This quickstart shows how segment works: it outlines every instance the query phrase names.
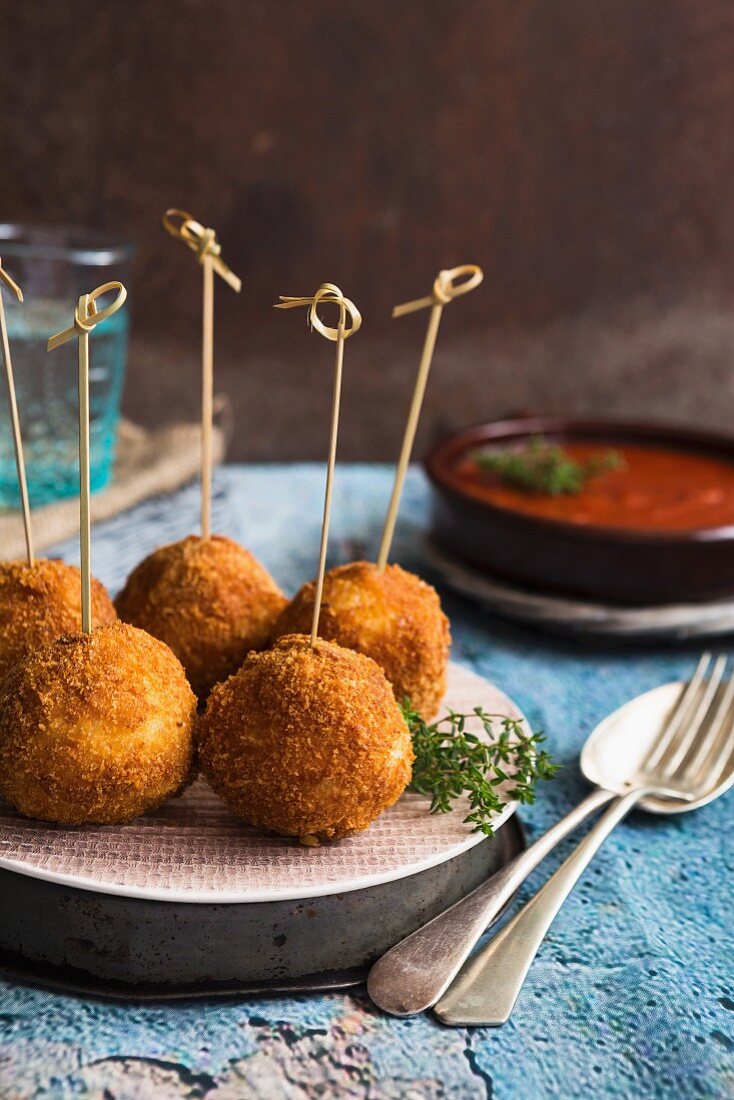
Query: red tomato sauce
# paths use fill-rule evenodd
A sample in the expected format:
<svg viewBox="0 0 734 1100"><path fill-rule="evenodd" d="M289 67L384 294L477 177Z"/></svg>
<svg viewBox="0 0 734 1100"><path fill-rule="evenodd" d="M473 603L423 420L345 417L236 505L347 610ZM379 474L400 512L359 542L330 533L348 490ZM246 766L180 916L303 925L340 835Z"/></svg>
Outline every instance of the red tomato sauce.
<svg viewBox="0 0 734 1100"><path fill-rule="evenodd" d="M556 496L522 490L503 483L497 474L481 469L469 453L460 457L451 472L457 488L477 499L507 509L567 523L641 531L686 531L734 526L734 464L705 454L646 446L587 443L563 443L563 451L572 458L584 462L608 453L611 448L623 459L623 467L601 473L590 478L579 493Z"/></svg>

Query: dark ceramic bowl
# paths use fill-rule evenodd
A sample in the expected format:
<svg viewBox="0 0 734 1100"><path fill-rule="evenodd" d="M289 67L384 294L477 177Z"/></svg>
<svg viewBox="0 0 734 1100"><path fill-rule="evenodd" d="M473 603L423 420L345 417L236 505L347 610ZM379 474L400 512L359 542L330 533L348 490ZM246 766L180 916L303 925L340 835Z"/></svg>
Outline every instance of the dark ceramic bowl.
<svg viewBox="0 0 734 1100"><path fill-rule="evenodd" d="M479 570L538 591L633 605L654 605L715 599L734 596L734 526L679 532L656 532L586 526L522 513L479 500L463 491L451 472L461 455L491 445L505 446L540 435L557 442L598 442L612 447L637 444L694 452L734 464L734 438L651 424L536 417L486 423L457 432L437 443L424 462L433 488L432 536L437 545Z"/></svg>

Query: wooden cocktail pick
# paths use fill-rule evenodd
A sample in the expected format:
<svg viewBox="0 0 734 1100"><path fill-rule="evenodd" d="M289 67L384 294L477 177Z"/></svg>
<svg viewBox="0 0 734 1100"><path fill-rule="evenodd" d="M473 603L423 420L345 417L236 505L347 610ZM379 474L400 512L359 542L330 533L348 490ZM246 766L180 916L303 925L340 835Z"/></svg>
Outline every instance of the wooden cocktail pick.
<svg viewBox="0 0 734 1100"><path fill-rule="evenodd" d="M78 341L79 444L80 494L80 532L82 627L84 634L92 631L91 609L90 512L89 409L89 335L92 329L115 313L125 303L127 291L121 282L112 280L98 287L91 292L80 296L75 311L73 325L48 339L47 350L51 351L76 337ZM101 310L97 309L96 300L111 291L118 291L115 299Z"/></svg>
<svg viewBox="0 0 734 1100"><path fill-rule="evenodd" d="M214 306L213 277L214 271L234 290L239 293L242 282L221 259L221 248L213 229L204 227L185 211L174 208L167 210L163 218L163 225L169 234L182 240L195 254L203 270L202 382L201 488L201 519L202 537L208 539L211 534L212 435L213 407L213 310Z"/></svg>
<svg viewBox="0 0 734 1100"><path fill-rule="evenodd" d="M476 265L470 264L440 271L435 281L431 295L396 306L393 310L392 317L397 318L425 308L431 308L428 326L408 416L392 492L384 525L377 561L378 570L384 570L390 552L404 481L412 450L443 309L453 299L476 288L483 281L483 271Z"/></svg>
<svg viewBox="0 0 734 1100"><path fill-rule="evenodd" d="M23 517L27 559L27 563L31 568L35 563L32 533L30 510L21 433L18 412L14 377L2 293L0 289L0 331L6 374L6 379L12 426L16 466ZM19 302L23 303L23 295L21 289L2 266L0 259L0 282L13 292Z"/></svg>
<svg viewBox="0 0 734 1100"><path fill-rule="evenodd" d="M362 321L361 315L352 301L342 295L341 291L335 284L323 283L312 297L281 297L275 309L288 309L296 307L309 307L308 319L310 326L327 339L336 342L335 374L333 387L329 450L316 589L311 631L311 645L316 644L324 579L331 508L332 486L336 455L344 347L345 340L360 329ZM322 303L335 304L339 309L339 320L336 328L325 325L318 316L318 306ZM347 315L351 324L346 327Z"/></svg>

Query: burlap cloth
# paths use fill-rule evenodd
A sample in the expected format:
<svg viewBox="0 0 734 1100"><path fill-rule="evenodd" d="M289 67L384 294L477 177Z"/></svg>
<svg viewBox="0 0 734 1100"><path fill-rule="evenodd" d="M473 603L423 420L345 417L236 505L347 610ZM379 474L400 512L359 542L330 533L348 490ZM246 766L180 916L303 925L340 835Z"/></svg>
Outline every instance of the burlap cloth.
<svg viewBox="0 0 734 1100"><path fill-rule="evenodd" d="M91 508L92 522L107 519L149 497L172 491L197 475L200 467L200 424L184 423L149 431L124 420L120 425L113 477L110 485L92 496ZM41 550L74 535L79 530L79 501L73 497L32 510L32 521L35 550ZM22 519L19 510L0 515L0 560L23 558L25 554ZM213 454L215 463L222 461L226 447L227 425L213 430Z"/></svg>

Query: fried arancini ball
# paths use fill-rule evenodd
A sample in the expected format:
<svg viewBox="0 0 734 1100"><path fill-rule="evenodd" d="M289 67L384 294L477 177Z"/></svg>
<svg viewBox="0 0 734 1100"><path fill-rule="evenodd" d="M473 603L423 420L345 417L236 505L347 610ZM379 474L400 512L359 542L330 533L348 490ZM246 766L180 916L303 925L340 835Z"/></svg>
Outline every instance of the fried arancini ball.
<svg viewBox="0 0 734 1100"><path fill-rule="evenodd" d="M307 636L282 637L270 651L249 654L239 672L213 689L199 728L199 759L208 782L236 813L253 826L299 838L305 845L341 838L366 828L401 795L410 780L413 755L409 730L382 671L370 658L319 638L313 648Z"/></svg>
<svg viewBox="0 0 734 1100"><path fill-rule="evenodd" d="M250 552L229 538L216 536L206 539L190 535L183 540L157 549L134 569L115 602L120 618L146 630L169 645L183 664L192 687L200 699L204 699L214 684L225 679L239 667L250 650L263 648L267 644L274 622L287 601L269 574Z"/></svg>
<svg viewBox="0 0 734 1100"><path fill-rule="evenodd" d="M446 689L446 675L451 642L449 624L434 588L415 575L389 563L382 572L373 563L358 561L334 568L325 575L319 626L320 636L367 655L381 666L393 687L396 699L401 703L407 696L415 710L428 720L434 717ZM310 631L316 585L312 582L303 586L278 619L273 637Z"/></svg>
<svg viewBox="0 0 734 1100"><path fill-rule="evenodd" d="M118 621L85 634L67 635L32 653L15 665L0 688L0 793L24 815L63 824L125 823L156 807L183 788L193 773L196 702L180 663L167 646L143 631Z"/></svg>
<svg viewBox="0 0 734 1100"><path fill-rule="evenodd" d="M32 567L21 561L0 562L0 681L19 659L65 634L70 634L81 630L81 584L79 568L54 559L37 559ZM99 626L112 622L118 617L105 587L93 577L91 587L93 626Z"/></svg>

